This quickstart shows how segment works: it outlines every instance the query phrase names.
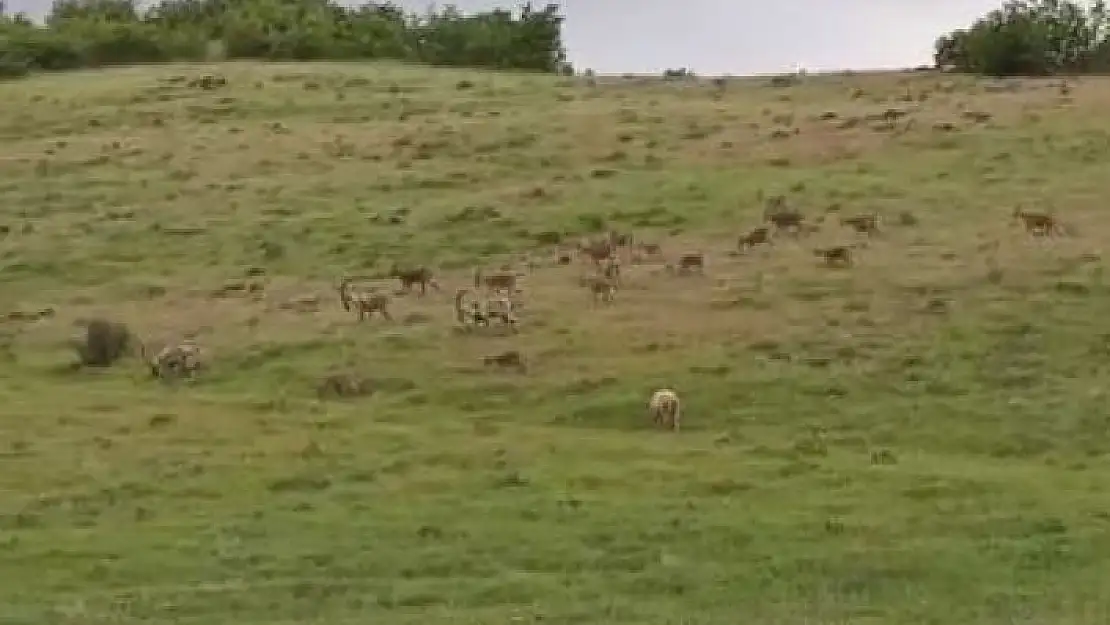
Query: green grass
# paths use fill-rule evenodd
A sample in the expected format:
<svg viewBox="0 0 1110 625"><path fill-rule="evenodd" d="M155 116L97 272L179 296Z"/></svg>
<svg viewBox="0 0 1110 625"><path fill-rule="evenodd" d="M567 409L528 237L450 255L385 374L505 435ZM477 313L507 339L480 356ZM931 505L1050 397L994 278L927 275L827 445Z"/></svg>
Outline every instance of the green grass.
<svg viewBox="0 0 1110 625"><path fill-rule="evenodd" d="M0 369L0 619L7 623L510 623L1005 623L1102 624L1108 619L1110 552L1107 288L1101 254L1110 240L1105 208L1108 80L1078 79L1066 98L1052 81L989 82L927 73L813 77L787 88L747 79L720 86L642 78L601 82L388 66L228 64L160 67L43 76L0 86L0 308L4 349ZM655 265L630 265L615 304L595 307L577 283L582 266L559 267L538 240L555 230L571 238L609 225L661 243L670 257L695 248L708 253L707 276L673 277ZM134 360L100 373L68 369L73 321L97 315L120 319L150 341L195 333L212 366L194 384L161 385ZM466 336L452 330L451 296L476 267L517 261L523 254L540 266L524 278L523 331L516 337ZM381 276L392 260L436 266L444 292L396 297L394 322L357 322L338 307L333 289L340 275ZM822 228L809 237L735 255L735 237L761 222L760 195L784 194ZM645 401L661 385L678 389L685 403L684 430L678 435L652 430ZM1017 205L1056 213L1076 235L1052 240L1029 238L1010 216ZM378 390L370 396L322 401L315 388L332 373L359 376ZM883 215L884 234L865 243L836 217L867 211ZM860 242L849 270L821 268L812 247ZM530 361L526 375L485 370L482 355L518 348ZM187 80L207 72L227 77L223 90L190 89Z"/></svg>

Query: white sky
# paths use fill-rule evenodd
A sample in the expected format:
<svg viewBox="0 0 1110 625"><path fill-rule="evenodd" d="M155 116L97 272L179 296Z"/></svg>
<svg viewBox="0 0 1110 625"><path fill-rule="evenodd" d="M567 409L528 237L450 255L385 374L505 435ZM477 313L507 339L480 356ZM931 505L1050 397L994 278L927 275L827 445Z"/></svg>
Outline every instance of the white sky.
<svg viewBox="0 0 1110 625"><path fill-rule="evenodd" d="M688 67L701 74L747 74L786 71L801 67L811 70L904 67L930 63L934 38L971 21L1001 4L1000 0L782 0L776 3L751 0L685 0L677 3L652 0L561 0L566 19L564 37L570 59L578 69L592 68L601 73L656 73L668 68ZM7 0L9 10L41 15L48 9L51 0ZM494 0L455 0L456 6L465 11L520 4ZM432 3L424 0L401 0L397 3L411 10L423 10ZM541 0L532 4L540 6L547 3Z"/></svg>

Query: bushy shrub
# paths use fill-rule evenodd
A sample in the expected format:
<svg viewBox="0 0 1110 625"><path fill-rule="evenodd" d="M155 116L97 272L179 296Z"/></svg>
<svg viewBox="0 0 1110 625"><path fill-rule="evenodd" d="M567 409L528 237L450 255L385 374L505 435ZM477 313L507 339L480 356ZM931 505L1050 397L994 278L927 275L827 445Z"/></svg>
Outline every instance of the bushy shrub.
<svg viewBox="0 0 1110 625"><path fill-rule="evenodd" d="M134 338L125 324L101 319L93 319L86 323L84 329L84 335L76 340L75 347L78 354L80 364L89 367L109 367L127 354Z"/></svg>
<svg viewBox="0 0 1110 625"><path fill-rule="evenodd" d="M17 78L21 78L29 74L30 70L30 63L26 57L18 54L0 52L0 80L8 80Z"/></svg>

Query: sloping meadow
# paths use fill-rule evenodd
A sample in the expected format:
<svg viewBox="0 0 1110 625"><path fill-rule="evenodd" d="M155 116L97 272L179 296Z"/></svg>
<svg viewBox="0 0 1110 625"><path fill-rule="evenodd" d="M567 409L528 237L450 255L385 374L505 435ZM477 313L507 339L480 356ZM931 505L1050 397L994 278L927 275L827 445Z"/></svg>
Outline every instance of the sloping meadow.
<svg viewBox="0 0 1110 625"><path fill-rule="evenodd" d="M353 622L735 623L738 613L753 622L1105 622L1108 521L1106 383L1104 173L1110 126L1099 106L1110 93L1104 79L990 81L926 73L751 79L559 78L376 65L231 63L49 75L0 86L0 267L0 483L0 615L14 622L128 620L220 623ZM72 367L75 323L92 318L118 319L151 346L192 336L205 351L206 366L194 382L162 383L135 357L103 370ZM455 320L454 290L504 265L520 273L519 333L464 331ZM660 246L663 256L625 262L614 302L597 302L581 284L590 267L572 252L575 240L612 229ZM341 306L336 287L344 275L390 296L392 319L358 319ZM774 233L769 244L737 246L778 196L806 217L801 233ZM654 430L645 403L658 387L674 387L683 399L682 433ZM439 290L401 294L393 266L433 268ZM1048 237L1026 229L1015 209L1052 215L1061 226ZM513 350L522 355L524 370L494 367L486 360ZM702 252L705 272L675 271L680 255ZM849 218L877 214L879 233L856 233ZM821 250L850 249L850 265L827 267Z"/></svg>

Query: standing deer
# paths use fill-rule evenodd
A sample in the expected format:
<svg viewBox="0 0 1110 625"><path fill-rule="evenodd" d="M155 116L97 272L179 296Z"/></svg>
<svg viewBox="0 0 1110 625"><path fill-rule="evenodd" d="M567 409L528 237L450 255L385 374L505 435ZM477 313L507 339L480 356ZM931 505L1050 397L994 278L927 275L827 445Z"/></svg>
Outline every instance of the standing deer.
<svg viewBox="0 0 1110 625"><path fill-rule="evenodd" d="M675 432L680 431L681 419L681 404L677 393L670 389L665 388L654 391L649 402L649 412L654 424L668 427Z"/></svg>

